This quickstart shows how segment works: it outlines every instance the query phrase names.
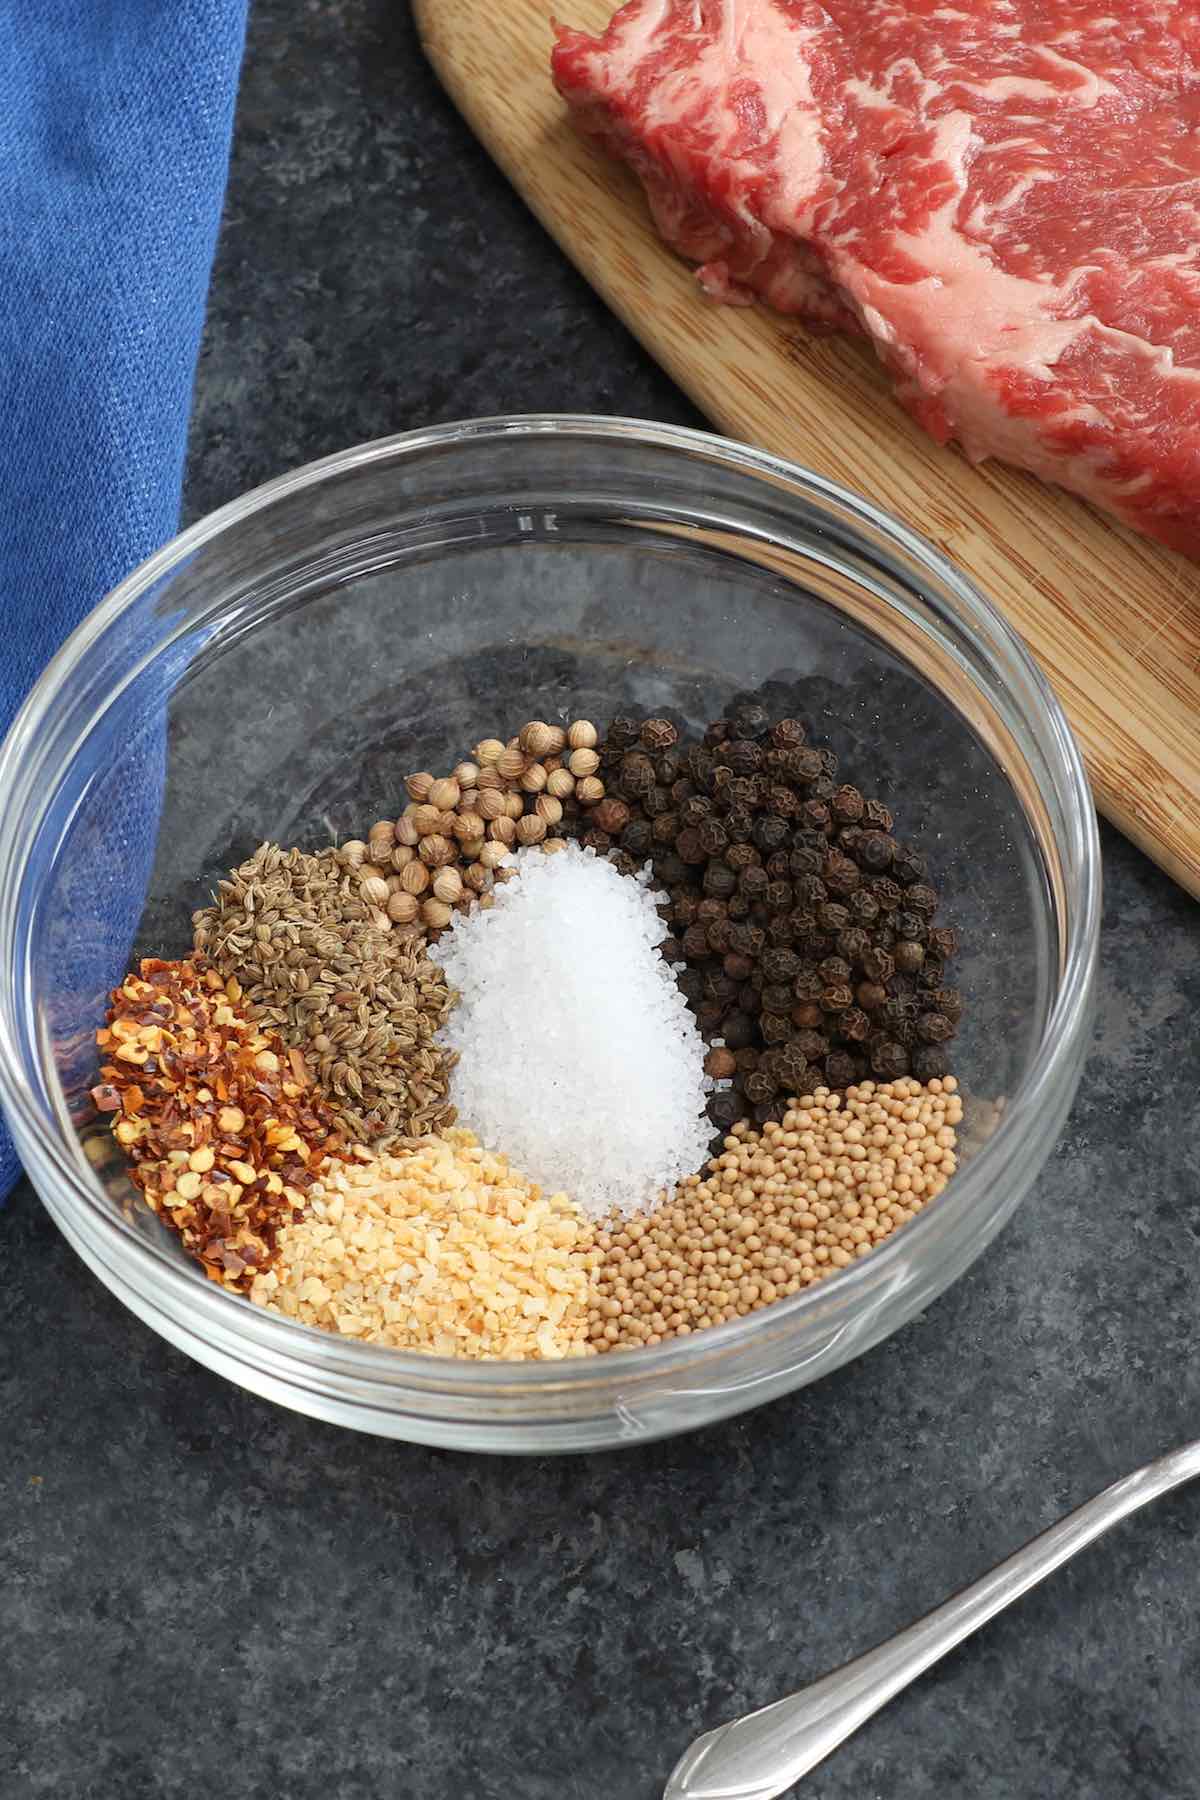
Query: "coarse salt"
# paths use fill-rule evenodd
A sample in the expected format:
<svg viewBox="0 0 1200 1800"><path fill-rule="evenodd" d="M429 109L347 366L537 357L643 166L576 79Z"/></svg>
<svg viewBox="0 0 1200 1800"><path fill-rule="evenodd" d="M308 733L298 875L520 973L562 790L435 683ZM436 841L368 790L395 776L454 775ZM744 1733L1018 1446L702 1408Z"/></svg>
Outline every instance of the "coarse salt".
<svg viewBox="0 0 1200 1800"><path fill-rule="evenodd" d="M667 932L646 874L631 879L593 852L572 844L550 857L532 848L517 855L514 878L496 889L494 907L458 915L452 928L430 952L460 996L438 1040L460 1057L451 1079L460 1118L486 1145L500 1147L530 1179L550 1190L565 1189L593 1218L639 1212L702 1165L712 1134L705 1110L711 1085L703 1070L705 1046L672 972L657 951Z"/></svg>

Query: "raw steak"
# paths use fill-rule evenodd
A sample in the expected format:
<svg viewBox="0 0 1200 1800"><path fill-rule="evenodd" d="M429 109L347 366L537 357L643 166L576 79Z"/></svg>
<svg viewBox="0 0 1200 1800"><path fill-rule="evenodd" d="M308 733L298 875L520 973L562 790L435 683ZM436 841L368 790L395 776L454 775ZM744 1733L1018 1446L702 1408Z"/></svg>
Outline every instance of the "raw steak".
<svg viewBox="0 0 1200 1800"><path fill-rule="evenodd" d="M579 124L637 171L665 241L698 264L701 283L715 298L743 303L755 296L814 325L866 332L895 378L901 400L940 442L955 438L973 460L995 455L1072 489L1162 541L1200 556L1200 3L1186 0L630 0L599 39L560 30L553 75Z"/></svg>

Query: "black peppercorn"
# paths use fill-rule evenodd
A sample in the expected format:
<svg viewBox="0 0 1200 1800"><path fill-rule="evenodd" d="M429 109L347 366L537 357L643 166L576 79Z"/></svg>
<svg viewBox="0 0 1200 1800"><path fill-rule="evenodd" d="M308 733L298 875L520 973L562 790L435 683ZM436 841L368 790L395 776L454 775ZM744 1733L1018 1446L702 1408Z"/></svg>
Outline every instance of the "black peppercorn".
<svg viewBox="0 0 1200 1800"><path fill-rule="evenodd" d="M871 1022L866 1012L856 1007L850 1007L838 1017L837 1028L842 1037L850 1042L864 1042L872 1031Z"/></svg>
<svg viewBox="0 0 1200 1800"><path fill-rule="evenodd" d="M771 1075L763 1070L760 1063L759 1068L744 1078L743 1089L747 1099L756 1104L773 1100L778 1090L777 1082Z"/></svg>
<svg viewBox="0 0 1200 1800"><path fill-rule="evenodd" d="M891 912L901 905L902 891L896 882L888 877L882 877L873 881L870 890L882 912Z"/></svg>
<svg viewBox="0 0 1200 1800"><path fill-rule="evenodd" d="M784 751L798 748L804 744L806 737L806 732L800 721L792 718L786 718L777 722L770 730L770 742L775 750Z"/></svg>
<svg viewBox="0 0 1200 1800"><path fill-rule="evenodd" d="M926 871L925 859L901 845L897 850L893 860L892 870L893 876L902 886L907 887L920 883Z"/></svg>
<svg viewBox="0 0 1200 1800"><path fill-rule="evenodd" d="M821 903L816 909L816 924L825 932L836 934L846 929L850 921L849 909L839 901L828 900Z"/></svg>
<svg viewBox="0 0 1200 1800"><path fill-rule="evenodd" d="M831 800L837 784L830 778L825 776L821 776L809 785L808 792L811 798L828 804ZM828 831L831 835L837 828L831 813Z"/></svg>
<svg viewBox="0 0 1200 1800"><path fill-rule="evenodd" d="M743 1077L757 1068L761 1054L755 1046L748 1044L735 1052L735 1062L737 1067L738 1075Z"/></svg>
<svg viewBox="0 0 1200 1800"><path fill-rule="evenodd" d="M677 986L690 1006L695 1007L703 996L703 972L697 968L683 970L677 977Z"/></svg>
<svg viewBox="0 0 1200 1800"><path fill-rule="evenodd" d="M886 985L893 979L895 972L894 959L889 951L874 945L859 959L861 970L869 982Z"/></svg>
<svg viewBox="0 0 1200 1800"><path fill-rule="evenodd" d="M706 925L698 921L686 927L681 941L685 956L693 961L702 959L709 954Z"/></svg>
<svg viewBox="0 0 1200 1800"><path fill-rule="evenodd" d="M729 836L724 826L716 817L705 819L696 827L699 842L707 857L720 857L729 846Z"/></svg>
<svg viewBox="0 0 1200 1800"><path fill-rule="evenodd" d="M699 789L705 788L716 765L711 749L694 747L688 751L686 758L686 767L691 779Z"/></svg>
<svg viewBox="0 0 1200 1800"><path fill-rule="evenodd" d="M639 740L644 750L654 753L671 749L678 741L678 730L669 720L658 718L650 718L643 722L639 731Z"/></svg>
<svg viewBox="0 0 1200 1800"><path fill-rule="evenodd" d="M835 819L841 824L854 824L862 818L864 809L864 800L861 792L852 786L844 785L837 788L830 801L831 810Z"/></svg>
<svg viewBox="0 0 1200 1800"><path fill-rule="evenodd" d="M707 1038L719 1034L722 1023L722 1011L720 1003L709 1000L702 999L695 1009L696 1019L702 1033Z"/></svg>
<svg viewBox="0 0 1200 1800"><path fill-rule="evenodd" d="M734 1088L717 1091L709 1099L707 1106L708 1117L717 1128L726 1133L739 1121L743 1114L742 1099Z"/></svg>
<svg viewBox="0 0 1200 1800"><path fill-rule="evenodd" d="M676 937L669 935L660 942L658 948L663 960L669 963L677 963L684 961L684 953L682 944Z"/></svg>
<svg viewBox="0 0 1200 1800"><path fill-rule="evenodd" d="M940 960L931 957L927 950L926 963L916 980L916 985L920 989L932 992L940 988L945 978L945 969Z"/></svg>
<svg viewBox="0 0 1200 1800"><path fill-rule="evenodd" d="M719 897L707 896L698 903L695 916L697 921L706 925L716 918L726 916L726 907Z"/></svg>
<svg viewBox="0 0 1200 1800"><path fill-rule="evenodd" d="M642 798L641 803L646 814L652 818L669 813L671 804L668 788L656 783Z"/></svg>
<svg viewBox="0 0 1200 1800"><path fill-rule="evenodd" d="M877 1013L885 1004L888 997L886 988L879 983L867 981L859 984L856 990L856 997L859 1007L869 1014Z"/></svg>
<svg viewBox="0 0 1200 1800"><path fill-rule="evenodd" d="M763 935L757 927L740 922L731 937L731 948L754 962L761 955L764 947Z"/></svg>
<svg viewBox="0 0 1200 1800"><path fill-rule="evenodd" d="M680 809L686 802L696 798L707 798L703 796L697 796L695 786L688 778L682 777L671 783L671 796L673 805Z"/></svg>
<svg viewBox="0 0 1200 1800"><path fill-rule="evenodd" d="M873 1046L870 1056L871 1067L874 1073L882 1079L888 1081L899 1079L907 1075L909 1068L909 1057L907 1049L900 1043L886 1039Z"/></svg>
<svg viewBox="0 0 1200 1800"><path fill-rule="evenodd" d="M914 1049L911 1059L911 1072L919 1080L925 1082L943 1078L949 1071L949 1059L940 1046L929 1044L921 1044Z"/></svg>
<svg viewBox="0 0 1200 1800"><path fill-rule="evenodd" d="M690 871L673 851L662 853L657 848L651 864L659 881L670 893L682 887L689 881Z"/></svg>
<svg viewBox="0 0 1200 1800"><path fill-rule="evenodd" d="M680 830L678 815L670 811L660 813L652 820L652 840L656 845L670 845L675 842ZM602 808L607 805L607 800L600 803Z"/></svg>
<svg viewBox="0 0 1200 1800"><path fill-rule="evenodd" d="M832 750L826 748L818 751L821 762L825 775L831 779L836 777L838 769L838 758Z"/></svg>
<svg viewBox="0 0 1200 1800"><path fill-rule="evenodd" d="M760 1017L759 1026L763 1039L767 1044L776 1045L784 1043L792 1034L792 1026L788 1015L770 1012L764 1009Z"/></svg>
<svg viewBox="0 0 1200 1800"><path fill-rule="evenodd" d="M922 914L927 918L932 918L938 909L939 897L935 889L925 883L918 883L909 888L906 897L906 905L909 910Z"/></svg>
<svg viewBox="0 0 1200 1800"><path fill-rule="evenodd" d="M785 881L790 884L790 856L786 850L781 849L773 852L767 857L764 865L772 882Z"/></svg>
<svg viewBox="0 0 1200 1800"><path fill-rule="evenodd" d="M931 1008L943 1013L949 1018L956 1021L960 1018L963 1007L963 998L961 992L954 988L941 988L929 993L929 1004Z"/></svg>
<svg viewBox="0 0 1200 1800"><path fill-rule="evenodd" d="M872 946L870 936L863 927L850 926L837 935L836 951L838 955L851 965L857 965Z"/></svg>
<svg viewBox="0 0 1200 1800"><path fill-rule="evenodd" d="M736 1009L727 1012L721 1021L719 1035L723 1038L726 1046L732 1050L737 1051L751 1044L755 1036L755 1030L752 1018L744 1012Z"/></svg>
<svg viewBox="0 0 1200 1800"><path fill-rule="evenodd" d="M768 715L762 706L756 703L747 703L735 707L731 720L732 729L736 737L744 739L755 739L761 736L767 731L769 723Z"/></svg>
<svg viewBox="0 0 1200 1800"><path fill-rule="evenodd" d="M931 928L928 935L927 945L928 953L946 961L951 959L958 954L960 943L958 931L953 927L942 926Z"/></svg>
<svg viewBox="0 0 1200 1800"><path fill-rule="evenodd" d="M791 1010L790 1016L793 1026L798 1030L816 1030L825 1024L825 1018L817 1001L803 1001L795 1004Z"/></svg>
<svg viewBox="0 0 1200 1800"><path fill-rule="evenodd" d="M793 984L800 973L799 959L792 951L785 949L769 949L761 952L760 965L765 981L771 984Z"/></svg>
<svg viewBox="0 0 1200 1800"><path fill-rule="evenodd" d="M821 756L816 750L809 748L798 748L785 751L778 766L780 771L789 782L804 787L820 777L824 772Z"/></svg>
<svg viewBox="0 0 1200 1800"><path fill-rule="evenodd" d="M709 949L716 954L724 955L729 946L729 935L733 926L727 917L723 916L712 920L705 926Z"/></svg>
<svg viewBox="0 0 1200 1800"><path fill-rule="evenodd" d="M840 984L829 986L823 989L818 1003L823 1013L830 1014L845 1012L853 1006L854 995L849 986Z"/></svg>
<svg viewBox="0 0 1200 1800"><path fill-rule="evenodd" d="M751 776L757 774L763 765L763 751L755 741L737 738L725 743L717 753L718 760L739 776Z"/></svg>
<svg viewBox="0 0 1200 1800"><path fill-rule="evenodd" d="M876 799L867 799L864 804L863 821L866 826L883 833L891 833L894 824L893 815L885 805Z"/></svg>
<svg viewBox="0 0 1200 1800"><path fill-rule="evenodd" d="M636 722L626 716L618 715L610 723L605 743L616 749L626 750L632 747L638 740L639 728Z"/></svg>
<svg viewBox="0 0 1200 1800"><path fill-rule="evenodd" d="M830 894L844 899L855 891L861 883L862 877L857 865L840 851L834 851L826 858L822 871L822 877Z"/></svg>
<svg viewBox="0 0 1200 1800"><path fill-rule="evenodd" d="M793 1001L791 986L787 983L769 983L762 989L762 999L764 1010L774 1013L789 1014Z"/></svg>
<svg viewBox="0 0 1200 1800"><path fill-rule="evenodd" d="M737 889L737 876L724 862L710 862L705 870L702 886L706 895L726 900L730 898Z"/></svg>
<svg viewBox="0 0 1200 1800"><path fill-rule="evenodd" d="M723 967L725 974L737 983L741 984L747 981L753 969L753 965L749 958L731 949L724 956Z"/></svg>
<svg viewBox="0 0 1200 1800"><path fill-rule="evenodd" d="M696 865L707 862L707 856L700 839L700 834L697 829L689 828L678 833L675 844L676 853L683 864Z"/></svg>
<svg viewBox="0 0 1200 1800"><path fill-rule="evenodd" d="M782 1109L777 1100L761 1102L753 1107L751 1116L755 1125L760 1128L771 1123L778 1123L782 1116Z"/></svg>
<svg viewBox="0 0 1200 1800"><path fill-rule="evenodd" d="M747 808L736 806L729 808L724 817L724 825L731 844L745 844L752 840L754 822L754 816Z"/></svg>
<svg viewBox="0 0 1200 1800"><path fill-rule="evenodd" d="M712 817L714 810L711 798L701 795L695 795L684 800L679 806L678 813L681 828L700 828Z"/></svg>
<svg viewBox="0 0 1200 1800"><path fill-rule="evenodd" d="M898 939L907 939L917 942L923 942L927 936L929 928L927 920L919 913L904 908L896 911L892 916L891 925Z"/></svg>
<svg viewBox="0 0 1200 1800"><path fill-rule="evenodd" d="M832 826L832 817L828 807L823 800L813 798L802 803L798 816L803 828L827 832Z"/></svg>
<svg viewBox="0 0 1200 1800"><path fill-rule="evenodd" d="M864 888L859 888L849 899L847 905L856 924L870 928L880 917L879 903L872 892Z"/></svg>
<svg viewBox="0 0 1200 1800"><path fill-rule="evenodd" d="M682 753L676 747L664 751L653 758L657 778L660 783L670 788L679 778L684 765Z"/></svg>
<svg viewBox="0 0 1200 1800"><path fill-rule="evenodd" d="M789 827L785 819L769 811L755 819L752 827L751 840L765 856L781 849L789 840Z"/></svg>
<svg viewBox="0 0 1200 1800"><path fill-rule="evenodd" d="M804 875L797 878L794 883L794 891L797 907L815 909L828 897L828 891L824 883L817 875Z"/></svg>
<svg viewBox="0 0 1200 1800"><path fill-rule="evenodd" d="M824 860L824 852L806 845L792 847L789 859L790 872L793 878L810 877L818 877Z"/></svg>
<svg viewBox="0 0 1200 1800"><path fill-rule="evenodd" d="M894 995L889 998L880 1012L881 1023L888 1035L904 1044L912 1043L916 1035L915 1028L920 1009L917 1003L908 995Z"/></svg>
<svg viewBox="0 0 1200 1800"><path fill-rule="evenodd" d="M705 969L703 998L718 1002L724 1011L728 1011L734 1004L740 986L724 973L723 968L710 965Z"/></svg>
<svg viewBox="0 0 1200 1800"><path fill-rule="evenodd" d="M881 832L872 830L864 830L856 841L853 853L861 868L870 873L880 873L891 866L896 848L893 838Z"/></svg>
<svg viewBox="0 0 1200 1800"><path fill-rule="evenodd" d="M761 983L757 978L757 972L740 988L738 996L738 1009L755 1018L761 1010Z"/></svg>
<svg viewBox="0 0 1200 1800"><path fill-rule="evenodd" d="M742 869L738 876L738 885L741 892L752 901L757 901L762 899L770 885L766 871L760 866L751 865Z"/></svg>
<svg viewBox="0 0 1200 1800"><path fill-rule="evenodd" d="M900 974L915 975L920 971L925 961L925 950L922 944L913 940L902 938L896 942L893 951L896 969Z"/></svg>
<svg viewBox="0 0 1200 1800"><path fill-rule="evenodd" d="M794 934L791 924L791 914L775 914L770 916L765 930L768 941L775 948L790 948L794 942Z"/></svg>
<svg viewBox="0 0 1200 1800"><path fill-rule="evenodd" d="M730 807L745 808L752 811L757 810L760 804L758 789L753 778L733 776L727 784L728 803Z"/></svg>
<svg viewBox="0 0 1200 1800"><path fill-rule="evenodd" d="M852 972L851 965L839 957L833 957L822 960L816 971L824 986L843 985L850 981Z"/></svg>
<svg viewBox="0 0 1200 1800"><path fill-rule="evenodd" d="M944 1043L953 1038L956 1032L956 1026L946 1015L940 1012L931 1011L920 1014L917 1019L915 1028L917 1037L926 1043Z"/></svg>
<svg viewBox="0 0 1200 1800"><path fill-rule="evenodd" d="M655 786L655 771L649 758L638 752L630 752L623 756L617 772L616 785L622 795L628 799L638 800L648 794Z"/></svg>
<svg viewBox="0 0 1200 1800"><path fill-rule="evenodd" d="M771 880L763 896L763 903L769 913L778 914L790 911L793 899L792 885L788 881Z"/></svg>
<svg viewBox="0 0 1200 1800"><path fill-rule="evenodd" d="M598 829L591 829L582 835L581 842L583 847L592 849L597 855L605 855L612 847L612 838L608 833Z"/></svg>
<svg viewBox="0 0 1200 1800"><path fill-rule="evenodd" d="M647 819L632 818L622 834L621 840L622 848L635 857L647 855L650 850L653 836L651 824Z"/></svg>
<svg viewBox="0 0 1200 1800"><path fill-rule="evenodd" d="M802 802L791 787L780 785L769 786L763 798L763 804L772 818L786 825L800 817ZM780 841L785 841L786 834Z"/></svg>
<svg viewBox="0 0 1200 1800"><path fill-rule="evenodd" d="M857 1077L857 1065L854 1058L844 1051L834 1051L826 1057L824 1065L824 1084L836 1091L841 1090L853 1085Z"/></svg>

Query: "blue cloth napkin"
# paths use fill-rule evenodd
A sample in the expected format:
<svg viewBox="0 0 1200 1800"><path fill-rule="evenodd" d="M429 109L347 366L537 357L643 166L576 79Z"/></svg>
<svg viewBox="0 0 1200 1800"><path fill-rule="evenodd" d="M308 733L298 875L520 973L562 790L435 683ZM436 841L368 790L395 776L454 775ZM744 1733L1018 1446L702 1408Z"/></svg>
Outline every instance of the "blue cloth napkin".
<svg viewBox="0 0 1200 1800"><path fill-rule="evenodd" d="M190 399L224 189L248 0L0 0L0 735L48 659L90 607L176 530ZM18 1174L10 1139L0 1121L0 1196Z"/></svg>

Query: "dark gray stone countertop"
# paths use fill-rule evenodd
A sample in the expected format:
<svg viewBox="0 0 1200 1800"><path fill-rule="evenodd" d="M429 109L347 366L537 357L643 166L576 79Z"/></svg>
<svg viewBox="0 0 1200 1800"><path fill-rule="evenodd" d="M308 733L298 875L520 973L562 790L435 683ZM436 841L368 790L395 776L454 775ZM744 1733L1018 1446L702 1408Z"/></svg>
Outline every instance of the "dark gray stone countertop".
<svg viewBox="0 0 1200 1800"><path fill-rule="evenodd" d="M1103 958L1095 1047L1061 1147L999 1243L917 1323L825 1382L720 1428L624 1454L520 1463L459 1456L347 1435L254 1400L178 1354L123 1310L75 1258L26 1187L0 1221L5 1300L0 1310L0 1795L5 1800L654 1800L678 1751L698 1729L797 1686L904 1624L1112 1478L1200 1429L1200 1209L1196 1099L1200 1081L1200 935L1195 904L1108 830ZM188 510L198 514L278 472L344 445L428 421L541 407L702 421L585 287L478 149L424 68L403 0L257 0L195 422ZM804 1784L817 1800L1181 1800L1200 1791L1200 1490L1178 1493L1091 1550L901 1698Z"/></svg>

